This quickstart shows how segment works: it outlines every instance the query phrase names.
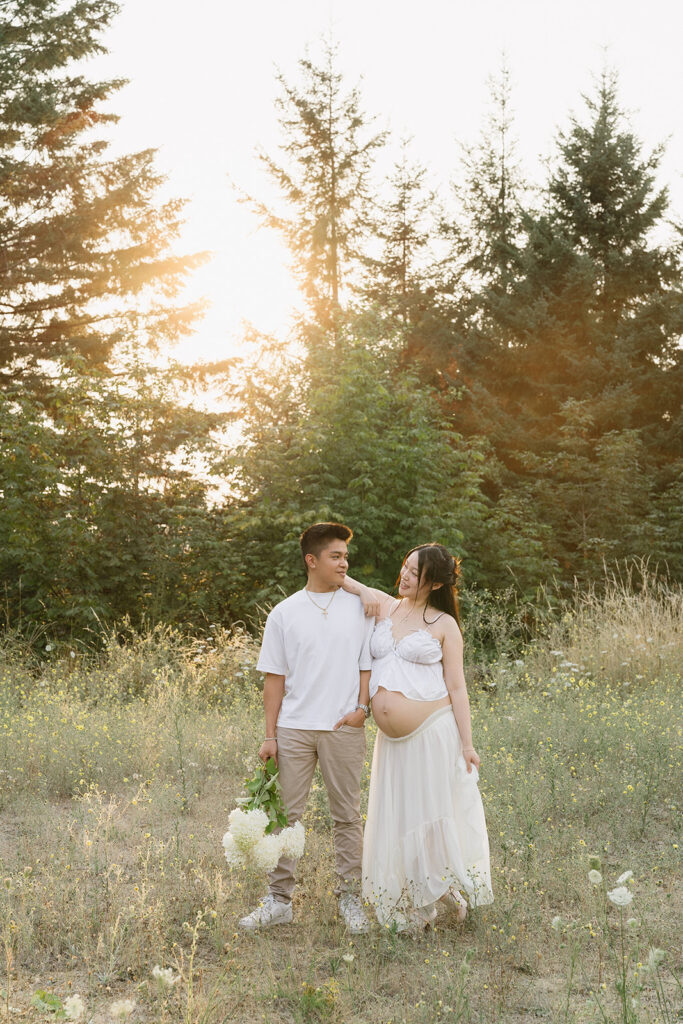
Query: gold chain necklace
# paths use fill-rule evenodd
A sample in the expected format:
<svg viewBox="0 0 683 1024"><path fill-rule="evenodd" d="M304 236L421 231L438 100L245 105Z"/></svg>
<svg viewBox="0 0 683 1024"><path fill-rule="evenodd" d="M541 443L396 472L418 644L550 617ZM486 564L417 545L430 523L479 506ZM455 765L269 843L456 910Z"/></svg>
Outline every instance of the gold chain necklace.
<svg viewBox="0 0 683 1024"><path fill-rule="evenodd" d="M323 613L324 616L327 617L329 607L336 596L337 590L333 591L332 596L328 602L327 606L322 606L317 603L312 597L310 593L307 588L304 588L305 592L314 606Z"/></svg>
<svg viewBox="0 0 683 1024"><path fill-rule="evenodd" d="M409 619L412 614L415 610L415 604L413 604L409 611L402 617L396 620L397 625ZM423 607L423 615L422 620L427 624L425 625L430 626L434 622L430 622L424 618L424 614L427 606ZM392 616L389 617L393 620ZM437 616L437 620L438 618L441 616Z"/></svg>
<svg viewBox="0 0 683 1024"><path fill-rule="evenodd" d="M411 615L415 609L415 603L406 614L397 620L397 624L406 621ZM397 611L400 609L396 609Z"/></svg>

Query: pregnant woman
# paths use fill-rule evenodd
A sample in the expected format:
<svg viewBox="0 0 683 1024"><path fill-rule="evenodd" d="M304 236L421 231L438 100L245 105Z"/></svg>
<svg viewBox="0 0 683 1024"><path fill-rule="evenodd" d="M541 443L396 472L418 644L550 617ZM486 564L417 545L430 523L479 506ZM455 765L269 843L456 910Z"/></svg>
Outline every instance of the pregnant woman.
<svg viewBox="0 0 683 1024"><path fill-rule="evenodd" d="M366 608L379 607L379 616L370 642L373 664L370 686L373 715L379 729L374 749L363 857L363 897L374 905L378 922L403 930L423 928L435 919L437 900L453 906L462 921L468 907L492 902L488 841L483 808L477 784L480 760L472 744L470 711L463 669L463 644L458 622L455 560L441 544L427 544L416 548L407 554L400 573L398 600L346 578L343 588L360 596Z"/></svg>

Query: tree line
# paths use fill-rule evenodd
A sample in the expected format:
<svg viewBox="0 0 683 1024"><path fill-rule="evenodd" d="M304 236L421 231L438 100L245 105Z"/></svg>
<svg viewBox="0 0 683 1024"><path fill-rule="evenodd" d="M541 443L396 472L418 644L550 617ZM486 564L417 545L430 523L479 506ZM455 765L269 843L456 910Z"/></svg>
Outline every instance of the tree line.
<svg viewBox="0 0 683 1024"><path fill-rule="evenodd" d="M5 623L10 627L82 634L127 616L135 624L168 620L195 627L247 620L301 582L297 535L311 521L336 518L354 527L353 572L370 583L391 586L401 553L420 541L437 539L462 556L466 593L512 587L524 602L551 576L562 585L599 579L606 563L641 555L679 578L683 569L681 370L683 232L656 177L662 150L646 154L620 107L616 75L606 71L556 142L543 183L531 185L516 159L509 76L503 68L492 87L491 110L477 142L464 149L448 195L434 195L425 168L404 143L388 180L378 180L377 156L390 141L340 74L334 49L300 60L295 76L279 75L281 151L260 156L281 197L273 206L245 195L265 225L284 236L306 306L288 340L250 337L256 356L188 367L171 359L172 343L193 329L203 309L178 302L179 288L205 255L176 256L171 245L182 224L182 201L161 202L153 150L112 158L106 141L116 117L101 110L123 81L93 82L83 75L83 59L102 50L102 34L118 9L110 0L11 0L0 5L0 572ZM198 400L208 387L222 399L216 412Z"/></svg>

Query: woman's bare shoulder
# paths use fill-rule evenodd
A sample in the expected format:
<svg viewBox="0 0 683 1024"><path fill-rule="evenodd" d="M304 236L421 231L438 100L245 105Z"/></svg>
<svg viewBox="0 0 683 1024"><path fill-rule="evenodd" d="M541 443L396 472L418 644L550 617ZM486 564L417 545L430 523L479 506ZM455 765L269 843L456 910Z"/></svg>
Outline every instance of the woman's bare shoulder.
<svg viewBox="0 0 683 1024"><path fill-rule="evenodd" d="M441 627L441 633L442 643L448 641L462 646L462 634L457 622L452 615L445 613L438 621L435 628L435 633L437 627Z"/></svg>

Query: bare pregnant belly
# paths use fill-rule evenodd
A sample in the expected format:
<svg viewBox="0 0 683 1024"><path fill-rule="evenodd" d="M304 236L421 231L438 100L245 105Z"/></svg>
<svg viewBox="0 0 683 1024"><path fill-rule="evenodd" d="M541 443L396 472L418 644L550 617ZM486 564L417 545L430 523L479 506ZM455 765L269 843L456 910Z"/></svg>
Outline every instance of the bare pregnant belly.
<svg viewBox="0 0 683 1024"><path fill-rule="evenodd" d="M388 736L394 738L406 736L417 728L435 711L441 708L450 706L450 700L448 696L433 701L419 701L408 698L400 692L387 690L380 686L372 700L372 713L378 728Z"/></svg>

